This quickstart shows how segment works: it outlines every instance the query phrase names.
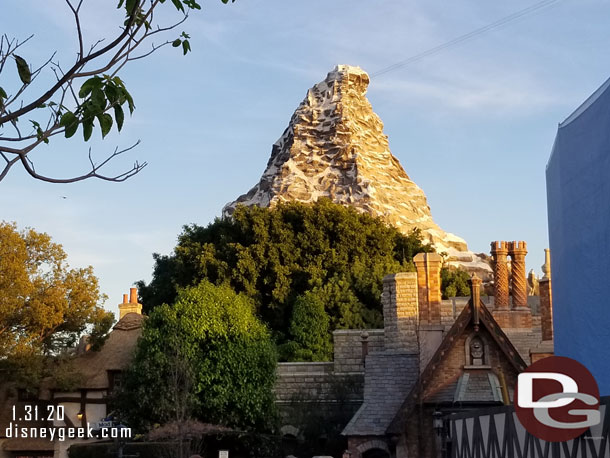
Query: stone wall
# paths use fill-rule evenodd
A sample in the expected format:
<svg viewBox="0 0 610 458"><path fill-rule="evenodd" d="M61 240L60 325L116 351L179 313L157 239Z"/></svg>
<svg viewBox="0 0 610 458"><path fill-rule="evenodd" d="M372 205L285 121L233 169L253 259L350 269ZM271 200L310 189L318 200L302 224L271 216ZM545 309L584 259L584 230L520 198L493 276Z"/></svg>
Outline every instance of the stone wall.
<svg viewBox="0 0 610 458"><path fill-rule="evenodd" d="M363 372L364 368L362 355L363 349L363 333L366 333L366 340L368 349L368 353L383 351L384 347L384 329L372 329L370 330L337 330L333 332L334 352L334 370L336 373L355 372Z"/></svg>
<svg viewBox="0 0 610 458"><path fill-rule="evenodd" d="M315 362L302 362L298 363L279 363L275 388L276 398L279 403L291 402L298 399L303 400L325 399L330 397L331 391L330 387L334 379L333 370L333 362L327 362L321 363Z"/></svg>
<svg viewBox="0 0 610 458"><path fill-rule="evenodd" d="M377 353L384 350L384 329L372 330L338 330L333 332L334 352L334 362L284 362L278 364L277 379L275 387L276 401L279 408L283 426L293 431L292 435L297 436L302 439L312 427L312 422L322 422L338 435L363 402L364 384L364 366L362 360L362 334L366 332L368 353Z"/></svg>
<svg viewBox="0 0 610 458"><path fill-rule="evenodd" d="M384 351L384 329L372 329L370 330L338 330L333 332L334 352L334 362L282 362L278 364L277 379L275 388L276 398L279 403L288 403L297 400L310 400L335 401L337 388L349 386L353 393L349 396L351 400L362 402L364 371L362 355L362 335L366 332L367 338L368 353Z"/></svg>
<svg viewBox="0 0 610 458"><path fill-rule="evenodd" d="M303 363L282 363L278 365L277 379L275 387L276 401L279 411L283 428L290 428L292 435L300 441L311 440L321 434L331 437L335 440L340 439L340 433L348 422L361 406L363 401L364 383L364 371L348 372L335 372L333 362L318 363L312 362Z"/></svg>
<svg viewBox="0 0 610 458"><path fill-rule="evenodd" d="M451 327L456 319L462 311L467 304L469 299L468 297L455 297L441 302L441 325L445 327L447 331Z"/></svg>

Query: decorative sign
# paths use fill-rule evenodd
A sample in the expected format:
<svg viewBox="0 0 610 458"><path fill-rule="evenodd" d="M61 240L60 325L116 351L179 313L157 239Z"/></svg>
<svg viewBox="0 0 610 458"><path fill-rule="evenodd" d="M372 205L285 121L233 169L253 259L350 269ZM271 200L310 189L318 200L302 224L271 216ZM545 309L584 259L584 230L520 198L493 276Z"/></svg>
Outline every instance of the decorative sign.
<svg viewBox="0 0 610 458"><path fill-rule="evenodd" d="M93 424L94 429L110 428L113 426L113 422L111 421L100 421L98 422Z"/></svg>
<svg viewBox="0 0 610 458"><path fill-rule="evenodd" d="M229 458L229 451L227 450L219 450L219 453L218 458Z"/></svg>

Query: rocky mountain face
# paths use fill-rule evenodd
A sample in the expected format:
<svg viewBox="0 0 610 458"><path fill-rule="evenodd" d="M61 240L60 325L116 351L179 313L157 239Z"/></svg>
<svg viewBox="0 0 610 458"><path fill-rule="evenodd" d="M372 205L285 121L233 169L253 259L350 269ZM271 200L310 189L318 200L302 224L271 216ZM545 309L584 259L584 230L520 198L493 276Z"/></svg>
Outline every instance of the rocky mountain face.
<svg viewBox="0 0 610 458"><path fill-rule="evenodd" d="M406 234L414 228L419 228L425 238L433 244L439 252L446 251L452 263L487 276L491 271L488 263L468 250L466 242L461 238L442 229L434 222L425 194L409 177L398 160L390 153L387 136L383 132L383 123L373 110L365 95L369 82L368 74L358 67L339 65L321 82L309 89L305 98L294 113L287 128L272 148L271 156L260 180L251 190L223 208L224 216L231 215L237 204L247 205L270 206L283 201L313 202L324 196L339 204L348 205L382 218Z"/></svg>

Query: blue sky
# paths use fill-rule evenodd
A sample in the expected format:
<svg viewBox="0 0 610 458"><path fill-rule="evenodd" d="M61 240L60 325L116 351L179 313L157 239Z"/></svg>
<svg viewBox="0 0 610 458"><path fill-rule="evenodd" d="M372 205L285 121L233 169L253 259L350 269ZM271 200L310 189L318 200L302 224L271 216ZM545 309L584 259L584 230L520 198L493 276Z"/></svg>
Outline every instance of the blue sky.
<svg viewBox="0 0 610 458"><path fill-rule="evenodd" d="M150 163L139 175L122 184L91 181L68 185L56 185L33 181L17 168L0 185L0 218L45 231L64 246L74 267L92 264L109 299L106 305L112 311L134 281L151 278L153 252L170 253L183 224L206 224L220 214L222 206L253 186L263 172L273 143L281 134L306 91L337 64L359 65L370 74L536 3L532 1L499 2L422 0L338 1L311 0L299 2L238 0L234 5L209 0L182 28L191 34L192 53L187 56L168 46L146 60L136 61L121 74L138 106L120 134L113 132L103 142L97 139L91 145L97 157L141 139L140 146L112 164L118 170L129 168L135 159ZM444 229L465 238L473 251L488 252L490 240L527 240L529 248L528 267L539 272L548 238L544 171L558 124L610 76L607 44L610 40L610 0L561 0L542 11L400 69L372 79L367 97L385 125L392 151L413 180L426 192L434 219ZM22 38L34 32L34 39L20 53L31 63L39 62L58 49L58 59L66 65L76 52L72 19L63 0L4 0L0 32ZM62 175L87 169L86 143L58 140L37 149L32 157L41 171ZM89 43L116 30L117 13L113 2L85 2L85 34Z"/></svg>

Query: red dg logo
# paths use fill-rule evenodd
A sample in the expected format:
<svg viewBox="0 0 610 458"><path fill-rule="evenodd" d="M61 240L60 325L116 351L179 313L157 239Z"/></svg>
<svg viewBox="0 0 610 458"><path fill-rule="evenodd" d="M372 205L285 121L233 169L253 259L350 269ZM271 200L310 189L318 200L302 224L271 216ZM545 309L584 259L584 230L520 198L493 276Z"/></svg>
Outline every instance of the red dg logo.
<svg viewBox="0 0 610 458"><path fill-rule="evenodd" d="M570 358L553 356L538 361L527 368L523 373L519 374L514 399L515 410L519 420L528 432L541 439L552 442L566 441L578 437L590 427L600 423L599 400L599 391L595 379L585 366Z"/></svg>

